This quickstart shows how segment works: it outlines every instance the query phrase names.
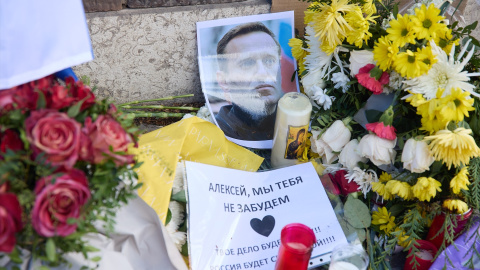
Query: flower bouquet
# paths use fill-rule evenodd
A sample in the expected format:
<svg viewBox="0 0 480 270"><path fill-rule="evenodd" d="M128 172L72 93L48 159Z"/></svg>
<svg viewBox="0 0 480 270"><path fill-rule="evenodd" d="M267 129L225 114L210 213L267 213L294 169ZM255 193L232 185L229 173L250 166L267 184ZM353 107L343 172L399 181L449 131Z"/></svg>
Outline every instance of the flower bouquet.
<svg viewBox="0 0 480 270"><path fill-rule="evenodd" d="M403 246L408 253L408 269L419 268L419 241L424 239L436 244L438 251L435 258L466 228L470 227L480 208L480 121L478 111L480 107L479 80L480 59L477 48L480 44L471 34L477 23L461 28L458 22L450 23L443 15L450 2L427 0L414 4L403 14L398 14L398 3L391 1L363 0L313 0L305 13L305 37L289 40L293 55L297 59L303 90L315 105L312 115L310 147L304 151L303 159L320 158L326 169L323 173L331 173L340 195L362 192L361 200L374 212L371 221L363 232L367 239L366 247L371 259L371 269L391 268L386 257L391 255L397 245ZM473 268L478 252L473 248L465 252L466 266ZM435 222L441 216L442 222Z"/></svg>
<svg viewBox="0 0 480 270"><path fill-rule="evenodd" d="M128 145L135 143L138 133L132 122L113 105L104 100L97 100L90 88L81 81L76 82L71 78L67 78L64 86L56 81L52 75L44 78L9 89L0 91L0 259L8 257L11 262L20 265L23 259L41 261L42 269L67 263L63 256L67 253L77 252L94 262L99 261L100 257L88 258L88 253L97 250L82 239L84 235L97 232L95 224L101 224L107 233L113 231L115 213L121 204L126 203L138 186L132 181L136 176L133 170L140 165L134 162L133 156L126 153Z"/></svg>

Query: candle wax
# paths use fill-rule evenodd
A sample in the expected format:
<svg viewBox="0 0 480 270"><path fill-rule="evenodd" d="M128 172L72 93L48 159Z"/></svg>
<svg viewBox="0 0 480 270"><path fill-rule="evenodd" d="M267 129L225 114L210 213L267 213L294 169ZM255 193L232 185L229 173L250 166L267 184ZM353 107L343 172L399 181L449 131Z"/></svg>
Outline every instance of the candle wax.
<svg viewBox="0 0 480 270"><path fill-rule="evenodd" d="M433 255L427 250L421 250L418 252L416 252L416 256L421 259L429 261L433 259Z"/></svg>
<svg viewBox="0 0 480 270"><path fill-rule="evenodd" d="M348 262L338 261L331 263L329 267L329 270L359 270L359 268L353 264Z"/></svg>

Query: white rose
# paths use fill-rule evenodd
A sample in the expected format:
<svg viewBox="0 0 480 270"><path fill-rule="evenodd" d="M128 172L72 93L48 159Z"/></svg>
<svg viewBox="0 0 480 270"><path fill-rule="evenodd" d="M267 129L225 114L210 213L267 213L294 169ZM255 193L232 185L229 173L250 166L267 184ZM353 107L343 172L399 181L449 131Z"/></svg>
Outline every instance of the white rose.
<svg viewBox="0 0 480 270"><path fill-rule="evenodd" d="M341 120L337 120L322 134L321 138L325 143L329 145L334 152L340 152L343 148L350 140L351 136L351 132L350 131Z"/></svg>
<svg viewBox="0 0 480 270"><path fill-rule="evenodd" d="M343 149L344 145L348 143L350 139L351 135L350 131L341 120L337 120L318 138L321 131L312 130L311 143L311 147L312 151L319 154L322 158L324 164L330 164L339 157L333 152L339 152Z"/></svg>
<svg viewBox="0 0 480 270"><path fill-rule="evenodd" d="M368 161L368 159L360 155L358 147L359 143L357 139L353 139L345 145L339 156L339 161L342 165L350 170L352 170L356 167L358 166L358 162L362 162L364 163Z"/></svg>
<svg viewBox="0 0 480 270"><path fill-rule="evenodd" d="M374 134L368 134L363 137L360 141L358 147L361 156L370 159L371 162L377 166L384 165L384 164L388 165L393 163L397 152L393 149L396 143L396 139L394 140L389 140L381 138Z"/></svg>
<svg viewBox="0 0 480 270"><path fill-rule="evenodd" d="M402 154L401 160L403 163L403 167L415 173L422 173L427 170L429 170L430 165L434 162L434 157L427 144L423 141L418 141L410 137L405 144Z"/></svg>
<svg viewBox="0 0 480 270"><path fill-rule="evenodd" d="M350 67L351 75L354 76L360 71L358 70L368 64L374 64L375 62L373 56L373 52L367 50L363 50L357 51L353 50L351 53L349 61L350 61Z"/></svg>

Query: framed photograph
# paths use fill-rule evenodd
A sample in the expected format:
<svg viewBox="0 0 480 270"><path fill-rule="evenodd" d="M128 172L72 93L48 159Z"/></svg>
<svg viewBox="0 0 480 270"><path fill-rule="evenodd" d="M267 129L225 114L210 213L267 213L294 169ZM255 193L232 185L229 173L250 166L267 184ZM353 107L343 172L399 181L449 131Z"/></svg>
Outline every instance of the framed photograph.
<svg viewBox="0 0 480 270"><path fill-rule="evenodd" d="M197 36L200 74L202 89L206 99L206 103L218 127L222 129L228 139L240 145L253 148L266 149L272 148L277 102L285 93L299 91L297 76L294 76L296 64L288 44L289 40L294 37L294 15L293 11L277 13L257 15L200 22L197 23Z"/></svg>

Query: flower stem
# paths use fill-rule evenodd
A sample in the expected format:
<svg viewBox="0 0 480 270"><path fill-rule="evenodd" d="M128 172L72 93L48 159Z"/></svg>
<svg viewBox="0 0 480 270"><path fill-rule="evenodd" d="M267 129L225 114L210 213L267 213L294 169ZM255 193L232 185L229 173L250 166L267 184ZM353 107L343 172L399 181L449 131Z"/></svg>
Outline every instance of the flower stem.
<svg viewBox="0 0 480 270"><path fill-rule="evenodd" d="M175 107L159 105L151 105L137 106L125 105L120 107L123 109L169 109L188 110L199 110L199 108L193 107Z"/></svg>
<svg viewBox="0 0 480 270"><path fill-rule="evenodd" d="M193 97L195 95L193 94L186 94L188 95L171 96L155 99L143 100L127 102L127 103L120 104L117 106L123 106L127 105L143 103L148 102L160 101L167 100L171 100L179 98L189 97Z"/></svg>
<svg viewBox="0 0 480 270"><path fill-rule="evenodd" d="M179 118L184 116L186 114L184 113L178 113L160 112L153 113L143 112L130 112L132 113L128 113L128 115L134 117L132 118L145 117L150 117L165 118L174 117Z"/></svg>

